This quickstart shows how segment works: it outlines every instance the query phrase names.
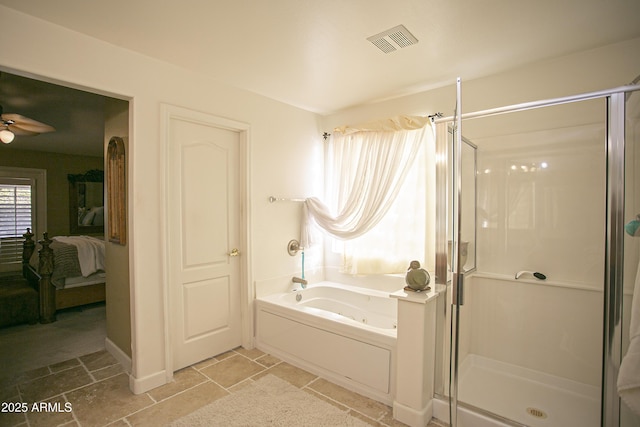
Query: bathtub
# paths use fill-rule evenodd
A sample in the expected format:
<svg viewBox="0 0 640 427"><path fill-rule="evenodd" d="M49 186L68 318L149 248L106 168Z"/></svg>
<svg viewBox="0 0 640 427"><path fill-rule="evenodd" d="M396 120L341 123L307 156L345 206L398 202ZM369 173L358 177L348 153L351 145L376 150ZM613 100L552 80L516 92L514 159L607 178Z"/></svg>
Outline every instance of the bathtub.
<svg viewBox="0 0 640 427"><path fill-rule="evenodd" d="M300 290L271 295L256 299L256 347L283 360L349 389L386 404L392 405L395 389L395 377L397 325L397 301L386 292L361 288L330 282L321 282Z"/></svg>

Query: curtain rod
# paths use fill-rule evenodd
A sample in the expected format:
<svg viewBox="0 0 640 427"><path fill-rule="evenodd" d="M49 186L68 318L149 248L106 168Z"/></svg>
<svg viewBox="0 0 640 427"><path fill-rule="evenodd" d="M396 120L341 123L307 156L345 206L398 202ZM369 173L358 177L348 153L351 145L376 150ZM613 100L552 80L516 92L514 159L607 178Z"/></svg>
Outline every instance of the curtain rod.
<svg viewBox="0 0 640 427"><path fill-rule="evenodd" d="M607 90L593 92L570 96L544 100L529 102L468 113L461 114L461 119L473 119L514 112L544 107L553 105L557 105L579 101L599 98L617 93L626 92L630 92L640 90L640 85L627 85ZM454 120L454 116L435 118L434 123L446 122L450 122Z"/></svg>
<svg viewBox="0 0 640 427"><path fill-rule="evenodd" d="M304 198L279 198L272 196L270 196L268 200L269 200L270 203L273 203L277 201L283 201L300 202L304 202L307 200Z"/></svg>

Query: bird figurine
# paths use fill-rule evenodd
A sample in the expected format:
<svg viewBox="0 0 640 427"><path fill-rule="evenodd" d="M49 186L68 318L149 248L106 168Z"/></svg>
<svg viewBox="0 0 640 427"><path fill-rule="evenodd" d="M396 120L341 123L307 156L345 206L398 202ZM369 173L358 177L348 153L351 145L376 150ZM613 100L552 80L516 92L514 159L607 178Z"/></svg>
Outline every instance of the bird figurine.
<svg viewBox="0 0 640 427"><path fill-rule="evenodd" d="M410 264L405 277L405 281L407 285L404 289L408 291L420 292L425 290L429 290L430 276L426 270L422 268L419 261L414 260Z"/></svg>

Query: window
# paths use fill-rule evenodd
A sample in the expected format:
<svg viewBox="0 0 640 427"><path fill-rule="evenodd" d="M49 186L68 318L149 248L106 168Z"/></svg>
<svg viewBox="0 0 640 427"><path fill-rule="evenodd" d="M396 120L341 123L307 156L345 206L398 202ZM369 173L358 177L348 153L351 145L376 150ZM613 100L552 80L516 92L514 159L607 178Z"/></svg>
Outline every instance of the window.
<svg viewBox="0 0 640 427"><path fill-rule="evenodd" d="M421 264L425 264L426 186L426 171L425 149L426 140L423 144L414 162L396 199L380 222L364 235L352 240L342 241L334 240L333 249L342 255L341 269L343 273L363 275L374 274L403 273L408 269L411 260L419 260Z"/></svg>
<svg viewBox="0 0 640 427"><path fill-rule="evenodd" d="M32 203L31 184L18 184L0 183L0 264L21 264L22 255L22 234L24 234L27 228L32 228Z"/></svg>
<svg viewBox="0 0 640 427"><path fill-rule="evenodd" d="M331 247L333 252L339 259L331 257L328 264L339 264L342 273L359 275L401 273L406 272L411 260L418 260L424 265L430 265L433 252L430 248L431 238L427 235L428 223L434 219L429 214L429 209L433 209L433 203L428 201L435 197L432 188L434 168L428 168L434 147L433 133L429 130L424 132L416 132L413 137L418 138L420 145L417 153L407 144L404 150L411 150L412 162L405 175L403 184L395 194L395 199L379 222L364 234L356 238L332 239ZM328 144L326 171L328 180L327 189L330 208L336 213L344 183L352 180L348 175L359 169L353 164L344 162L358 162L357 156L352 156L344 150L334 149ZM348 142L352 144L358 143L359 135L355 135ZM346 186L351 192L352 184L347 182ZM407 153L403 153L403 159L407 160ZM362 138L369 137L363 134ZM390 143L396 144L397 140Z"/></svg>
<svg viewBox="0 0 640 427"><path fill-rule="evenodd" d="M28 227L35 233L46 228L45 177L45 170L1 167L0 170L0 272L21 270L22 262L22 251L23 235ZM44 209L37 209L40 205Z"/></svg>

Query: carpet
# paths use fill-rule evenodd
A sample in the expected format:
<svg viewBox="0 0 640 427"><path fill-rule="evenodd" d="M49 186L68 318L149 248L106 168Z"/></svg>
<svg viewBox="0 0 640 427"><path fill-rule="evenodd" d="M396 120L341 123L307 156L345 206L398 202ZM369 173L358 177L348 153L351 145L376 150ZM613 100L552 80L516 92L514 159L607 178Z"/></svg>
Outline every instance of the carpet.
<svg viewBox="0 0 640 427"><path fill-rule="evenodd" d="M267 375L236 392L222 398L169 424L174 427L215 426L286 426L331 427L340 426L365 427L369 425L334 406L308 393L273 375Z"/></svg>

